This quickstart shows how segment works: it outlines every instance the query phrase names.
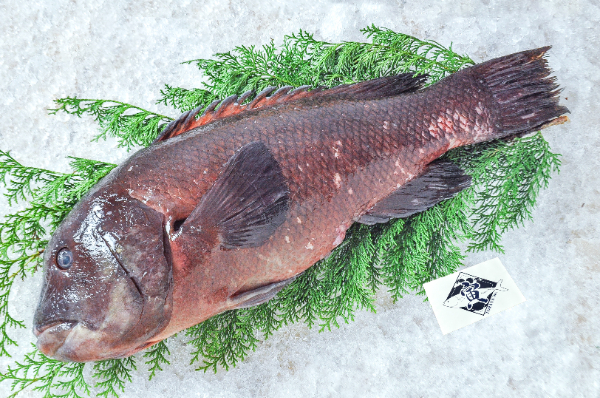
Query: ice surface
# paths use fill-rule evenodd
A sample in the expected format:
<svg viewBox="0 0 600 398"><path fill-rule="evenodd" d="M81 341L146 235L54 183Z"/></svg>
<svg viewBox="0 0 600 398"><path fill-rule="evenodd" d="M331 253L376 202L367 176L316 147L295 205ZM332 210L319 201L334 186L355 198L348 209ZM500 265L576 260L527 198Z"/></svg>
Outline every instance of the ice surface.
<svg viewBox="0 0 600 398"><path fill-rule="evenodd" d="M570 123L543 132L554 150L562 154L562 171L541 194L533 222L505 235L506 254L499 257L527 299L526 303L443 337L429 304L412 295L393 305L385 291L378 294L377 313L357 312L356 321L331 332L319 333L300 324L284 328L271 337L235 369L215 374L196 372L189 365L189 350L182 335L170 342L172 365L149 382L142 361L123 397L314 397L341 396L422 397L518 396L529 397L596 397L600 395L600 298L600 234L598 228L600 205L600 137L598 112L600 71L599 8L597 0L546 1L362 1L292 0L283 2L255 1L80 1L52 0L33 2L6 0L0 3L0 126L0 145L22 163L66 172L68 154L119 163L128 155L112 141L90 144L97 127L89 117L47 116L53 99L66 96L117 99L176 116L173 111L154 104L164 83L197 88L201 78L194 66L179 62L229 50L238 45L261 45L303 28L327 41L362 40L359 29L373 23L425 39L433 39L479 61L525 49L553 44L548 60L564 89L562 102L571 109ZM31 326L40 286L40 274L15 286L9 307ZM15 359L20 359L33 339L30 327L19 336L20 347L12 350ZM496 254L484 253L468 256L466 267L493 258ZM9 384L0 384L0 396L8 396ZM12 359L1 358L0 370L4 371ZM2 199L0 216L10 211ZM26 391L22 396L37 397L41 394Z"/></svg>

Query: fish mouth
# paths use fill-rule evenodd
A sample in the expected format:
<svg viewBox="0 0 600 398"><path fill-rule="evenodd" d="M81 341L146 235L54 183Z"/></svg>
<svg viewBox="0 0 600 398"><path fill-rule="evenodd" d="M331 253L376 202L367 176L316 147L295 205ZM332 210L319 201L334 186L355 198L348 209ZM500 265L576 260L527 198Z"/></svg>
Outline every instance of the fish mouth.
<svg viewBox="0 0 600 398"><path fill-rule="evenodd" d="M41 326L35 326L33 332L36 337L39 337L43 332L47 331L52 328L63 330L70 330L79 322L75 321L65 321L61 320L59 321L50 322Z"/></svg>
<svg viewBox="0 0 600 398"><path fill-rule="evenodd" d="M59 350L72 330L78 323L77 321L55 321L43 325L34 327L34 334L38 339L36 344L39 350L49 357L53 357L55 353Z"/></svg>

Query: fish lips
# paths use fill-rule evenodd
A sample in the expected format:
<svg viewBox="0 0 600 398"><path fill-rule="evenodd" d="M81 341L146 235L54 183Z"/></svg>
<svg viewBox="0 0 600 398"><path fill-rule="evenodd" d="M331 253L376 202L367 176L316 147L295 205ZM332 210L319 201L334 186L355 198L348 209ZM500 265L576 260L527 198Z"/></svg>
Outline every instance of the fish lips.
<svg viewBox="0 0 600 398"><path fill-rule="evenodd" d="M34 329L34 333L37 337L37 348L48 357L65 362L87 362L101 360L109 358L117 358L129 356L133 352L132 348L127 345L123 347L116 347L111 344L107 346L102 339L102 332L92 330L88 328L80 322L72 321L58 321Z"/></svg>
<svg viewBox="0 0 600 398"><path fill-rule="evenodd" d="M38 349L47 356L50 357L65 361L70 361L70 358L63 358L60 354L60 350L63 346L65 341L74 328L79 323L76 321L56 321L34 328L34 334L38 339L36 344Z"/></svg>

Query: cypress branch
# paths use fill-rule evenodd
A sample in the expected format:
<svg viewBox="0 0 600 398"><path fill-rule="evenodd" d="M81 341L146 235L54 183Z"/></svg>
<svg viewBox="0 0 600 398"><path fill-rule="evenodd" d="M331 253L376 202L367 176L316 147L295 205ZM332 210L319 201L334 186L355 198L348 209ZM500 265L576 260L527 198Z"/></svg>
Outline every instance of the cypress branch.
<svg viewBox="0 0 600 398"><path fill-rule="evenodd" d="M109 136L118 138L120 147L125 147L129 150L136 146L148 146L164 128L169 121L174 120L171 117L151 112L136 106L122 102L113 100L89 99L81 99L74 97L65 97L54 101L58 107L49 110L49 114L53 115L59 112L63 112L80 117L85 114L92 115L100 128L100 132L93 141L105 139Z"/></svg>
<svg viewBox="0 0 600 398"><path fill-rule="evenodd" d="M501 237L505 232L521 225L527 220L531 220L531 213L541 189L547 187L553 172L558 172L561 164L559 155L552 153L547 142L539 132L533 136L515 139L511 142L497 141L484 145L480 144L455 150L447 154L448 158L462 166L473 178L471 190L475 191L473 222L474 231L471 235L471 242L467 251L476 251L491 250L504 253L504 249L500 243Z"/></svg>
<svg viewBox="0 0 600 398"><path fill-rule="evenodd" d="M296 87L304 85L331 87L405 72L412 72L416 75L429 74L429 84L474 63L469 57L461 56L433 41L425 41L373 25L361 30L366 37L371 39L372 43L353 42L331 43L314 39L313 35L304 31L284 37L283 45L278 49L272 41L260 49L253 46L240 46L229 52L216 54L214 59L197 59L184 62L189 64L193 62L208 79L203 89L188 90L167 86L159 103L171 104L181 110L187 110L200 106L206 106L216 98L224 98L234 94L240 95L249 90L258 92L269 86L280 86L290 85ZM176 96L183 100L174 100Z"/></svg>
<svg viewBox="0 0 600 398"><path fill-rule="evenodd" d="M110 359L96 362L93 367L94 371L93 377L99 380L95 386L101 389L101 392L97 394L97 396L107 398L110 396L117 398L119 397L117 390L124 392L126 382L132 382L132 372L137 369L135 362L135 358L131 356L123 359Z"/></svg>
<svg viewBox="0 0 600 398"><path fill-rule="evenodd" d="M173 87L167 84L163 90L159 90L162 96L157 102L157 104L163 104L166 106L171 106L181 112L185 112L193 109L202 104L207 105L217 99L217 96L213 93L207 90L201 89L188 89L176 87Z"/></svg>
<svg viewBox="0 0 600 398"><path fill-rule="evenodd" d="M83 376L84 363L67 363L49 358L37 350L34 345L34 350L26 355L23 361L16 361L12 367L10 365L5 373L0 373L0 382L11 381L11 394L8 398L16 397L19 393L31 387L36 391L42 392L45 398L55 397L68 398L82 398L90 395L90 389Z"/></svg>
<svg viewBox="0 0 600 398"><path fill-rule="evenodd" d="M150 372L149 379L150 381L155 376L157 371L161 371L163 370L162 366L166 364L167 365L171 365L167 357L170 353L165 340L164 340L154 345L143 354L143 358L149 358L145 363L150 366L149 371Z"/></svg>

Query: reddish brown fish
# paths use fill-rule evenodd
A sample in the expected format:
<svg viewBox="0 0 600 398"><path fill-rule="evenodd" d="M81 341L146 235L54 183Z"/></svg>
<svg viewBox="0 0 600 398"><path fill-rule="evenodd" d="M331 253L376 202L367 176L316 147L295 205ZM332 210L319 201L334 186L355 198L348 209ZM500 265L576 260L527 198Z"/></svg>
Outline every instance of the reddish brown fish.
<svg viewBox="0 0 600 398"><path fill-rule="evenodd" d="M45 253L44 284L35 318L35 332L41 352L60 360L87 361L127 356L225 310L255 305L267 301L300 273L330 253L343 240L347 229L354 221L371 224L409 215L450 197L469 184L469 179L456 165L435 160L451 148L538 130L568 111L558 104L558 90L542 57L548 47L506 56L463 70L423 90L424 78L399 75L321 91L283 88L269 96L271 89L262 92L247 105L240 105L246 98L229 97L196 120L194 110L171 124L151 147L141 150L109 174L83 198L54 233Z"/></svg>

